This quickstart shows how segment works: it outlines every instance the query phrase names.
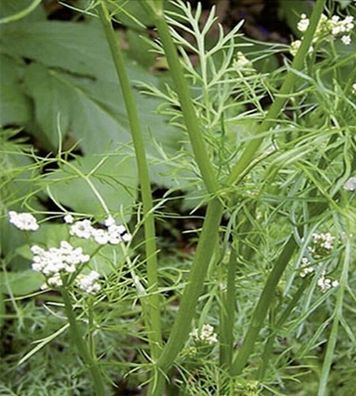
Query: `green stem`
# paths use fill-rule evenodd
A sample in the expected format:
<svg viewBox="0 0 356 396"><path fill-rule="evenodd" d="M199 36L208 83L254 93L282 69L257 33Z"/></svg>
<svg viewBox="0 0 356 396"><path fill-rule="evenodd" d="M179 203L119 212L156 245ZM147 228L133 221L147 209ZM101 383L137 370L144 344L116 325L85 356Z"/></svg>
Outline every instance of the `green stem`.
<svg viewBox="0 0 356 396"><path fill-rule="evenodd" d="M63 299L66 315L68 319L70 327L70 332L74 346L77 348L80 355L91 374L95 391L96 396L103 396L106 394L105 391L103 379L99 368L96 361L90 353L84 340L83 335L78 325L69 295L64 286L61 290L61 294Z"/></svg>
<svg viewBox="0 0 356 396"><path fill-rule="evenodd" d="M273 299L276 287L283 273L297 246L293 236L290 236L276 262L274 267L269 276L260 297L252 316L250 324L241 347L232 363L231 375L235 376L240 374L245 366L252 352L259 333L261 329L269 308L270 304Z"/></svg>
<svg viewBox="0 0 356 396"><path fill-rule="evenodd" d="M235 279L237 267L237 257L235 248L232 246L228 265L226 290L223 294L221 299L220 316L220 336L219 334L220 342L220 365L228 368L231 366L232 358L234 337L233 336L233 332L235 317L236 291Z"/></svg>
<svg viewBox="0 0 356 396"><path fill-rule="evenodd" d="M312 40L325 4L326 0L317 0L311 16L309 25L301 45L294 59L285 79L268 112L263 122L257 127L256 136L245 148L239 160L233 168L227 182L228 186L236 182L250 164L263 141L263 133L272 127L279 114L288 100L298 75L294 71L301 71L304 65L305 59L312 44Z"/></svg>
<svg viewBox="0 0 356 396"><path fill-rule="evenodd" d="M147 265L147 273L148 287L150 295L146 297L148 303L142 299L142 304L146 305L143 311L149 313L145 316L145 320L148 330L148 335L151 349L152 357L155 358L159 357L161 342L161 330L158 288L157 261L157 249L156 245L152 195L145 149L145 145L140 126L139 118L135 100L132 89L126 70L124 59L114 30L112 26L110 16L103 0L99 9L99 14L110 49L123 94L125 104L130 126L135 152L140 183L143 206L145 239L145 245Z"/></svg>
<svg viewBox="0 0 356 396"><path fill-rule="evenodd" d="M189 89L177 51L169 30L169 27L162 14L155 13L155 21L170 70L170 75L175 85L175 88L178 95L181 108L185 124L191 143L195 159L199 168L206 187L209 193L213 194L217 192L219 185L215 176L215 172L210 159L208 153L202 134L201 124L194 108Z"/></svg>
<svg viewBox="0 0 356 396"><path fill-rule="evenodd" d="M266 370L268 366L269 360L273 350L273 346L275 339L277 335L277 331L281 328L300 299L309 283L308 279L303 279L302 283L298 289L292 299L287 306L276 323L275 328L266 341L262 355L262 363L258 375L259 380L262 381Z"/></svg>
<svg viewBox="0 0 356 396"><path fill-rule="evenodd" d="M187 286L184 292L181 305L169 339L157 363L156 382L151 381L149 394L160 396L164 385L163 373L167 371L183 346L188 336L197 301L201 290L207 269L207 262L210 258L214 248L211 238L215 242L218 228L223 211L223 207L216 197L209 204L201 235L199 240L197 253L194 259ZM218 183L215 177L214 170L210 163L201 133L199 121L196 115L189 91L174 43L170 34L168 26L161 12L154 15L156 24L171 73L179 98L184 120L187 128L195 157L208 192L216 193L218 189ZM286 95L291 92L296 76L293 71L289 71L276 99L265 119L258 129L258 134L269 128L276 122L276 118L287 100ZM294 69L301 70L303 66L305 57L311 44L313 36L326 0L317 0L307 33L292 65ZM267 286L262 294L263 297L270 294L277 284L285 268L286 263L293 253L295 246L295 241L291 236L267 282ZM235 182L251 161L262 142L263 137L259 137L247 146L243 154L228 180L230 184ZM260 328L254 321L245 347L243 368L251 352ZM268 302L262 305L260 300L255 317L264 317L268 309ZM238 369L238 363L234 362ZM210 240L205 237L209 235Z"/></svg>
<svg viewBox="0 0 356 396"><path fill-rule="evenodd" d="M162 389L164 385L164 375L172 365L175 359L187 340L191 327L191 323L193 318L198 300L203 288L203 283L216 245L219 227L223 211L223 205L216 197L209 202L197 248L192 264L187 284L180 302L180 307L174 323L167 343L163 349L162 353L157 362L156 376L151 382L149 391L149 395L154 396L162 396Z"/></svg>
<svg viewBox="0 0 356 396"><path fill-rule="evenodd" d="M282 276L286 267L294 252L298 246L293 235L291 235L285 245L282 251L277 259L273 268L267 279L252 316L250 323L240 350L238 351L232 364L231 375L236 376L240 374L244 368L254 348L259 333L262 327L270 305L273 300L274 293L278 283ZM324 211L329 206L324 203L316 203L311 206L309 212L309 219L316 217ZM297 229L298 235L303 235L303 227L299 226Z"/></svg>

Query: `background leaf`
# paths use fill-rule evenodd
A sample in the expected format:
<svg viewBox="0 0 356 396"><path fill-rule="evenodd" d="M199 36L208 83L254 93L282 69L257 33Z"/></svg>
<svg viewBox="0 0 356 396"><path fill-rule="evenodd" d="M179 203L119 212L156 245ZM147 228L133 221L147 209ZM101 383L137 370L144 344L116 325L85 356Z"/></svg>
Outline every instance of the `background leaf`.
<svg viewBox="0 0 356 396"><path fill-rule="evenodd" d="M120 214L122 210L126 215L125 220L129 219L134 202L136 198L137 180L135 162L134 158L125 155L115 154L110 156L97 156L93 155L71 161L70 164L78 169L84 174L88 174L104 159L102 165L90 176L90 180L102 197L112 214ZM82 178L68 165L64 165L61 169L53 172L46 178L49 188L56 200L75 211L94 215L98 218L104 218L106 214L100 202L87 182Z"/></svg>
<svg viewBox="0 0 356 396"><path fill-rule="evenodd" d="M30 270L26 270L19 272L9 272L5 273L0 271L0 293L9 294L9 289L14 296L19 296L28 294L33 292L39 290L41 286L45 280L41 273Z"/></svg>
<svg viewBox="0 0 356 396"><path fill-rule="evenodd" d="M29 121L31 108L29 99L26 97L20 82L22 76L24 71L24 67L21 62L17 62L6 55L0 54L1 73L0 74L0 125L16 124L21 125Z"/></svg>

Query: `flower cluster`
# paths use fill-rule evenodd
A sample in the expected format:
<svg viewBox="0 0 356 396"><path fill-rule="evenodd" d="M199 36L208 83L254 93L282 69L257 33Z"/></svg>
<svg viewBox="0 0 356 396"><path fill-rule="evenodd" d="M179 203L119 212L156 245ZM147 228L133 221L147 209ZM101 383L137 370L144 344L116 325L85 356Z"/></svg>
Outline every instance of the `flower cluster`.
<svg viewBox="0 0 356 396"><path fill-rule="evenodd" d="M336 280L332 281L331 279L325 277L325 271L323 271L320 277L317 282L318 285L323 293L324 293L330 289L330 288L334 288L338 286L339 284L340 283Z"/></svg>
<svg viewBox="0 0 356 396"><path fill-rule="evenodd" d="M72 217L68 217L72 215L66 215L65 220L66 222L71 224L70 229L70 234L79 238L88 239L93 239L97 243L101 245L110 244L114 245L118 244L122 242L129 242L131 239L131 234L127 232L126 228L122 225L118 225L115 221L111 216L106 219L104 223L106 228L97 228L93 227L90 221L86 219L74 222Z"/></svg>
<svg viewBox="0 0 356 396"><path fill-rule="evenodd" d="M100 277L99 273L95 271L91 271L88 275L79 275L77 279L76 278L76 282L79 288L87 293L91 294L95 294L100 291L101 287L98 281Z"/></svg>
<svg viewBox="0 0 356 396"><path fill-rule="evenodd" d="M334 244L335 237L334 237L329 233L314 233L312 236L312 246L308 247L308 249L310 253L315 259L319 259L327 255L332 251Z"/></svg>
<svg viewBox="0 0 356 396"><path fill-rule="evenodd" d="M343 44L347 45L351 44L351 37L350 33L354 27L354 22L353 24L354 16L347 16L343 19L336 15L335 15L330 18L323 14L321 17L314 36L313 42L315 42L325 38L330 40L337 38L341 36L341 40ZM303 33L306 32L310 22L306 15L307 14L301 14L301 17L297 25L298 30ZM291 43L290 50L291 53L294 57L296 53L301 44L301 40L296 40ZM312 49L308 50L311 51Z"/></svg>
<svg viewBox="0 0 356 396"><path fill-rule="evenodd" d="M199 331L196 327L190 334L194 341L199 342L206 343L210 345L217 343L217 336L212 326L208 324L204 324L200 330Z"/></svg>
<svg viewBox="0 0 356 396"><path fill-rule="evenodd" d="M26 231L34 231L38 230L39 226L36 219L32 214L28 213L18 213L15 211L10 211L9 214L9 222L21 230Z"/></svg>
<svg viewBox="0 0 356 396"><path fill-rule="evenodd" d="M31 250L34 256L33 257L32 269L35 271L40 272L47 278L47 285L57 287L62 285L61 274L72 273L76 271L78 265L86 263L90 260L90 255L83 254L82 247L75 248L66 241L62 241L59 248L51 248L46 250L36 245L32 246Z"/></svg>
<svg viewBox="0 0 356 396"><path fill-rule="evenodd" d="M314 268L312 267L311 263L308 258L304 257L303 257L301 261L301 269L300 276L303 278L307 276L309 274L313 272L314 272Z"/></svg>
<svg viewBox="0 0 356 396"><path fill-rule="evenodd" d="M333 250L335 238L329 233L314 233L312 236L312 241L311 246L308 247L308 251L311 258L312 259L318 260L328 255ZM337 280L332 281L332 280L325 277L325 271L321 271L321 275L317 281L317 284L321 289L323 293L333 287L337 287L339 284ZM301 261L300 276L303 278L316 271L311 262L307 257L303 257Z"/></svg>

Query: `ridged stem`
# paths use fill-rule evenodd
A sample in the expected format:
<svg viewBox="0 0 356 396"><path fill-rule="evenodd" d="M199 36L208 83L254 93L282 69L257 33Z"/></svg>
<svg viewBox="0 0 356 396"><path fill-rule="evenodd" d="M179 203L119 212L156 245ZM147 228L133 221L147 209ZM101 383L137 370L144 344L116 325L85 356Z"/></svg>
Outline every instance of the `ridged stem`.
<svg viewBox="0 0 356 396"><path fill-rule="evenodd" d="M175 89L177 93L183 116L184 121L189 137L195 160L199 168L203 180L208 192L214 194L218 191L219 186L203 137L201 123L196 113L190 93L188 84L174 43L169 30L169 27L163 15L164 14L155 14L155 22L159 35L168 63L171 77L174 83Z"/></svg>
<svg viewBox="0 0 356 396"><path fill-rule="evenodd" d="M162 353L156 364L157 369L155 378L152 379L149 391L149 395L154 396L162 396L164 384L164 375L172 365L176 357L183 347L187 339L191 329L191 325L198 299L202 292L203 288L203 283L207 273L208 267L216 246L218 231L223 211L223 205L216 197L209 202L198 244L189 275L188 281L181 298L179 310L174 323L167 343L163 349Z"/></svg>
<svg viewBox="0 0 356 396"><path fill-rule="evenodd" d="M110 17L107 9L105 5L105 0L102 0L98 10L108 44L110 48L115 67L122 91L131 131L134 146L142 197L144 221L145 245L147 268L148 296L140 300L144 307L143 312L147 312L144 317L148 331L148 335L152 357L156 359L159 355L161 346L161 332L160 313L158 289L157 260L157 253L153 207L152 195L145 149L145 144L141 130L139 117L133 91L128 77L122 52L120 48L116 34L112 26Z"/></svg>

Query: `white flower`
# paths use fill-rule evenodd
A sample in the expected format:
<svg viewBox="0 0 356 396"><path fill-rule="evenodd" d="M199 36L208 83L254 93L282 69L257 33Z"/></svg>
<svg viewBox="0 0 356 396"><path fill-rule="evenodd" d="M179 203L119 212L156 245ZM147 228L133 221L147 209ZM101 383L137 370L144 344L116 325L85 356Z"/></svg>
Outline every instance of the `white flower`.
<svg viewBox="0 0 356 396"><path fill-rule="evenodd" d="M106 228L96 228L92 226L89 220L84 220L75 222L70 228L70 234L76 236L80 238L88 239L92 238L95 242L101 245L105 245L109 243L114 245L118 244L122 242L128 242L131 240L131 236L123 225L118 225L112 216L108 216L104 222Z"/></svg>
<svg viewBox="0 0 356 396"><path fill-rule="evenodd" d="M113 225L115 225L115 220L112 216L108 216L105 220L104 222L105 226L109 227Z"/></svg>
<svg viewBox="0 0 356 396"><path fill-rule="evenodd" d="M344 184L344 186L343 186L346 191L354 191L356 188L356 177L350 177Z"/></svg>
<svg viewBox="0 0 356 396"><path fill-rule="evenodd" d="M306 31L309 25L309 20L306 15L307 14L301 14L301 18L297 25L297 27L299 31L304 32Z"/></svg>
<svg viewBox="0 0 356 396"><path fill-rule="evenodd" d="M74 217L70 214L66 214L64 217L64 219L65 223L70 224L72 224L74 221Z"/></svg>
<svg viewBox="0 0 356 396"><path fill-rule="evenodd" d="M91 271L88 275L80 275L76 281L77 284L80 289L90 294L95 294L99 291L100 291L101 287L98 281L100 277L100 274L95 271Z"/></svg>
<svg viewBox="0 0 356 396"><path fill-rule="evenodd" d="M14 211L10 211L9 214L9 222L21 230L28 231L34 231L38 230L39 226L36 219L32 214L24 212L25 213L18 213Z"/></svg>
<svg viewBox="0 0 356 396"><path fill-rule="evenodd" d="M123 225L111 224L108 228L107 232L108 234L108 239L110 244L118 244L122 242L122 241L127 242L131 241L131 236Z"/></svg>
<svg viewBox="0 0 356 396"><path fill-rule="evenodd" d="M313 241L312 242L312 246L308 247L308 249L311 255L315 258L320 258L330 253L333 248L334 244L335 237L334 237L329 233L314 233L312 236Z"/></svg>
<svg viewBox="0 0 356 396"><path fill-rule="evenodd" d="M320 277L317 282L317 284L320 288L323 293L327 291L332 288L338 287L339 283L337 280L332 281L331 279L327 278L325 278L325 271L323 271Z"/></svg>
<svg viewBox="0 0 356 396"><path fill-rule="evenodd" d="M59 287L63 285L62 280L60 276L60 274L56 273L58 274L56 274L52 276L47 279L47 285L50 286L55 287Z"/></svg>
<svg viewBox="0 0 356 396"><path fill-rule="evenodd" d="M351 44L351 36L349 35L345 35L341 37L341 42L342 40L343 44L347 45Z"/></svg>
<svg viewBox="0 0 356 396"><path fill-rule="evenodd" d="M122 240L126 242L130 242L132 239L132 235L128 233L127 233L123 235L122 236Z"/></svg>
<svg viewBox="0 0 356 396"><path fill-rule="evenodd" d="M332 36L336 37L341 34L349 33L354 27L353 18L354 20L353 16L347 16L342 20L341 21L339 16L334 16L329 20L324 24L326 25L329 30ZM352 38L348 35L344 35L341 39L346 45L350 44Z"/></svg>
<svg viewBox="0 0 356 396"><path fill-rule="evenodd" d="M356 83L353 83L352 86L352 92L355 96L356 94Z"/></svg>
<svg viewBox="0 0 356 396"><path fill-rule="evenodd" d="M296 40L292 42L291 41L289 52L294 56L295 56L297 52L300 47L301 43L301 40Z"/></svg>
<svg viewBox="0 0 356 396"><path fill-rule="evenodd" d="M196 327L190 334L190 335L195 341L207 343L210 345L217 343L217 336L212 326L208 324L204 324L200 330L200 332Z"/></svg>
<svg viewBox="0 0 356 396"><path fill-rule="evenodd" d="M314 272L314 268L312 267L310 262L308 258L307 257L303 257L301 261L302 266L301 267L300 276L303 278L307 276L309 274L313 272Z"/></svg>
<svg viewBox="0 0 356 396"><path fill-rule="evenodd" d="M78 221L71 225L70 230L70 234L79 238L88 239L92 236L93 228L89 220L85 219L85 220Z"/></svg>
<svg viewBox="0 0 356 396"><path fill-rule="evenodd" d="M93 229L91 234L97 244L104 245L108 243L109 241L109 236L107 231L102 229Z"/></svg>
<svg viewBox="0 0 356 396"><path fill-rule="evenodd" d="M43 249L36 245L32 246L31 250L34 255L33 258L32 269L43 274L48 278L46 283L50 286L60 286L61 282L60 273L73 273L78 265L86 263L90 260L90 256L83 253L82 248L75 248L66 241L62 241L59 248L51 248L47 250Z"/></svg>

